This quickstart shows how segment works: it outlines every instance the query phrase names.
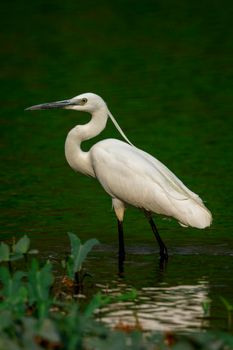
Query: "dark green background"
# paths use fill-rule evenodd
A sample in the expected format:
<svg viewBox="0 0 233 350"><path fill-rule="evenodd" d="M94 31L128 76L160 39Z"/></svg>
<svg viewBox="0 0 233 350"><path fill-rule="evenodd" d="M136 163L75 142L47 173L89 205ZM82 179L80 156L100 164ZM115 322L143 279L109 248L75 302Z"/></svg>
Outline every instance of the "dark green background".
<svg viewBox="0 0 233 350"><path fill-rule="evenodd" d="M233 283L232 270L233 241L232 220L233 203L232 188L232 132L233 14L231 1L105 1L17 1L6 2L1 5L1 121L1 183L2 187L1 220L1 237L6 239L27 233L46 257L59 258L64 255L68 246L66 231L76 232L82 240L97 237L103 244L97 253L89 269L105 281L109 281L118 269L116 261L117 239L115 218L111 208L111 201L96 181L73 172L66 163L64 156L64 141L67 133L74 125L88 122L89 115L67 111L24 112L24 108L34 104L69 98L84 92L94 92L102 96L130 140L137 146L151 153L163 162L183 180L186 185L201 196L213 214L214 222L209 230L182 229L175 221L169 222L161 217L156 220L171 255L167 271L163 276L163 282L169 285L180 284L197 284L205 275L213 300L213 316L217 310L224 315L219 299L220 294L231 300ZM157 285L154 253L157 248L154 244L152 234L143 216L136 210L128 209L125 220L126 242L129 252L126 274L127 282L139 289L145 285ZM109 120L106 130L97 138L86 143L85 149L102 137L120 137ZM141 262L140 266L135 272L135 261ZM145 260L148 280L144 268Z"/></svg>

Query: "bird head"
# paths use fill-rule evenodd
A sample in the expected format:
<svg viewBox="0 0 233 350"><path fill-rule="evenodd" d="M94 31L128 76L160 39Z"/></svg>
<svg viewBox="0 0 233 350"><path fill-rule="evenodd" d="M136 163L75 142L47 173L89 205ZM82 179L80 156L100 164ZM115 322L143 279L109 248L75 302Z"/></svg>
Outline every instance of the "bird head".
<svg viewBox="0 0 233 350"><path fill-rule="evenodd" d="M47 103L36 105L26 108L26 110L34 110L55 109L69 109L86 112L92 113L99 110L105 108L107 111L107 106L104 100L99 96L93 93L84 93L70 99L59 101Z"/></svg>
<svg viewBox="0 0 233 350"><path fill-rule="evenodd" d="M36 105L26 108L26 110L34 110L57 109L69 109L91 113L93 115L99 111L108 116L109 116L115 126L120 133L127 142L132 145L132 144L128 139L115 119L109 110L104 100L99 96L93 93L84 93L70 99L59 101L47 103Z"/></svg>

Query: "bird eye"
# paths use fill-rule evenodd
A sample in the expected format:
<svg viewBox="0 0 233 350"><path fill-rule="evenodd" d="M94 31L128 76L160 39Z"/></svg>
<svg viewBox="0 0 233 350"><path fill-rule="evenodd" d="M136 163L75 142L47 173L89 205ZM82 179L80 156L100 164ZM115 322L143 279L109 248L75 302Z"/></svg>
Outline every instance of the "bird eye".
<svg viewBox="0 0 233 350"><path fill-rule="evenodd" d="M87 104L87 98L83 98L82 97L81 102L83 106L86 102Z"/></svg>

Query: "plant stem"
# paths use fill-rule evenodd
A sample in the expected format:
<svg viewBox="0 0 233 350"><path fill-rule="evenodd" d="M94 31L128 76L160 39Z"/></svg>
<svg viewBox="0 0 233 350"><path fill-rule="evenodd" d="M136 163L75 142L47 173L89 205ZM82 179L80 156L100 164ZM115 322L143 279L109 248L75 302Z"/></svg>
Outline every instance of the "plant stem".
<svg viewBox="0 0 233 350"><path fill-rule="evenodd" d="M75 272L75 277L74 292L76 294L78 294L80 290L80 277L79 272Z"/></svg>

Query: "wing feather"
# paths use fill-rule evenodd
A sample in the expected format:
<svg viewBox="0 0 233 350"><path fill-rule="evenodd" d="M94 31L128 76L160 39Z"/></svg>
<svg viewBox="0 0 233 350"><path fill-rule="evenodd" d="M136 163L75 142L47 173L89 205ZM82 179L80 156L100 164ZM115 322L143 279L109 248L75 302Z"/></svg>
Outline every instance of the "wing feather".
<svg viewBox="0 0 233 350"><path fill-rule="evenodd" d="M91 149L92 161L95 165L100 163L104 163L104 169L109 173L110 168L117 173L119 179L125 174L130 181L132 181L132 177L139 176L141 177L143 181L147 180L151 181L159 187L167 194L167 196L177 200L188 200L190 197L202 204L202 201L198 195L191 191L161 162L147 153L137 148L119 140L109 139L98 143ZM99 172L103 169L98 168Z"/></svg>
<svg viewBox="0 0 233 350"><path fill-rule="evenodd" d="M142 207L157 213L175 217L183 224L197 227L197 225L191 217L198 216L202 212L206 214L206 223L210 218L210 214L208 210L204 205L201 199L198 195L191 191L162 163L147 153L137 148L119 140L111 139L98 142L91 148L90 153L93 168L97 178L106 191L114 198L118 198L124 202L137 207Z"/></svg>

